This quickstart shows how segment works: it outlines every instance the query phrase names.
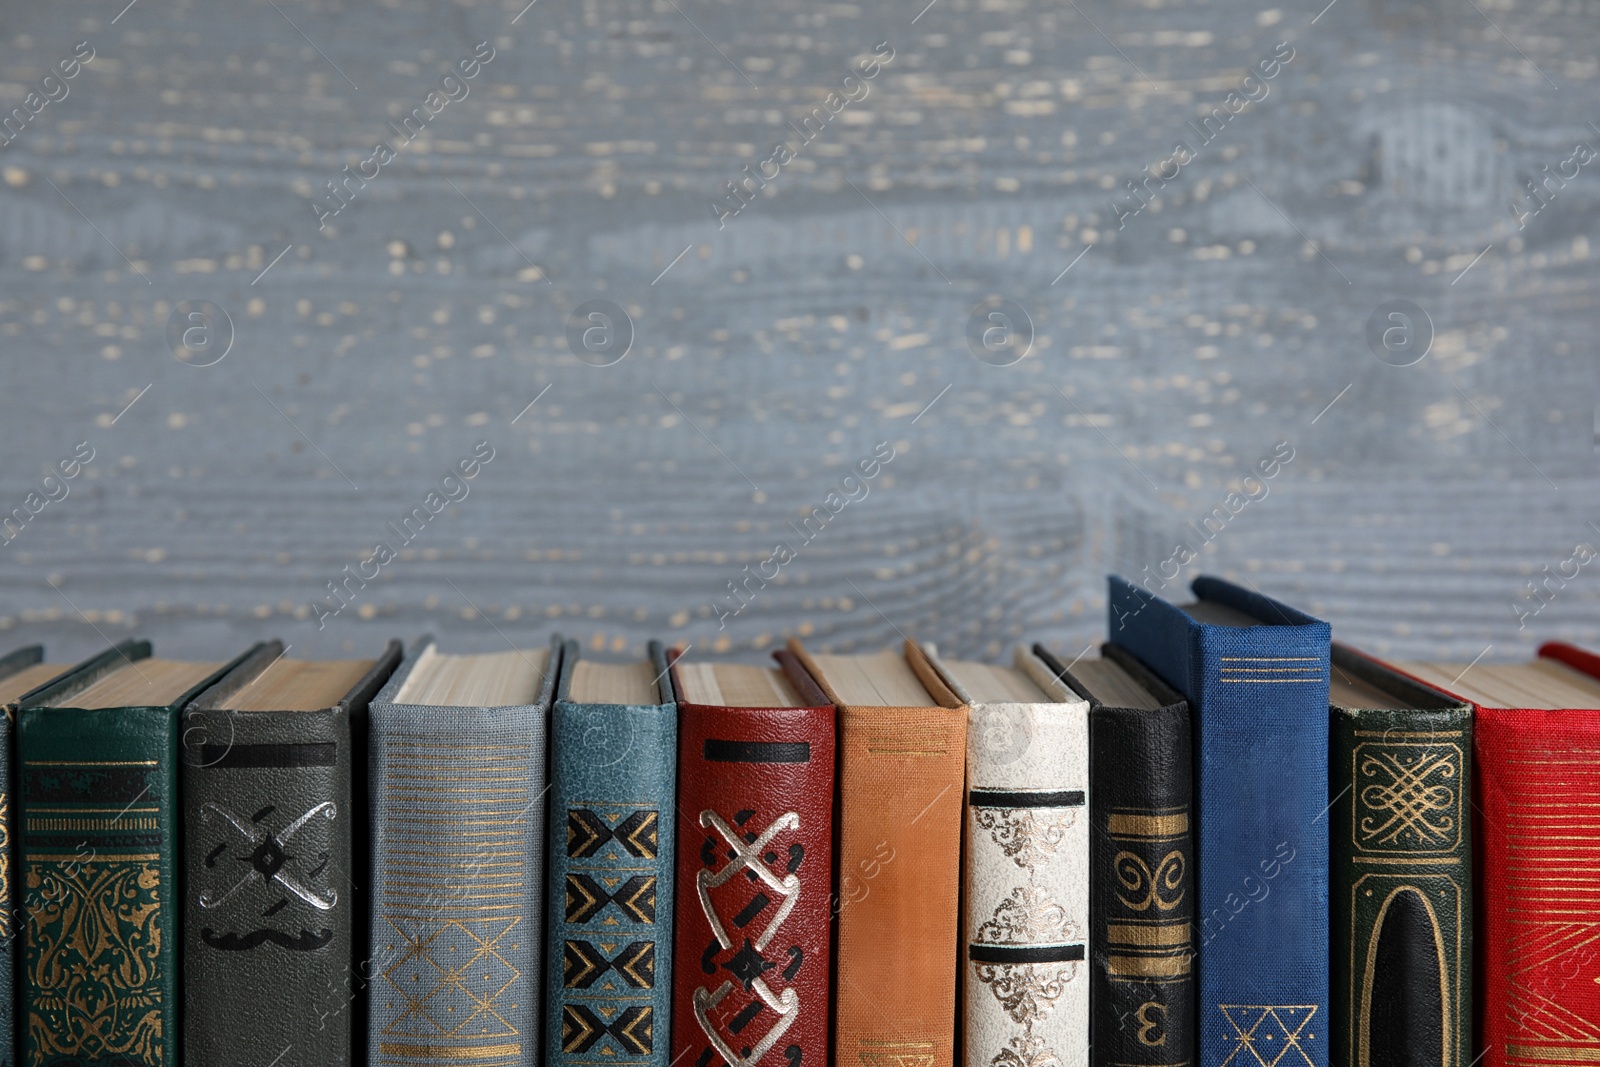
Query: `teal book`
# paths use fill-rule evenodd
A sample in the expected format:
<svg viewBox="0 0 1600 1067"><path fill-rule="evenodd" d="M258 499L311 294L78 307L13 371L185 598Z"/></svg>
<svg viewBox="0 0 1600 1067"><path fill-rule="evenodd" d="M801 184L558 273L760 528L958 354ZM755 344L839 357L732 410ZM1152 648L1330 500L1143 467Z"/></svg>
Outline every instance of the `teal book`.
<svg viewBox="0 0 1600 1067"><path fill-rule="evenodd" d="M546 1066L551 1067L668 1067L669 1047L677 747L676 710L662 645L652 641L647 659L621 665L582 660L577 642L567 642L552 720L552 787L549 847L549 964L546 970Z"/></svg>

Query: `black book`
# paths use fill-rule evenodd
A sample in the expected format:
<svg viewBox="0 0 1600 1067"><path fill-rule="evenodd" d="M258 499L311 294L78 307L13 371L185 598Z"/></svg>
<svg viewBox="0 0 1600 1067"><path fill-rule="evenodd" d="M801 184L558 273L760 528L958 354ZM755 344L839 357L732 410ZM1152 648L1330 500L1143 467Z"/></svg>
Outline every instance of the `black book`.
<svg viewBox="0 0 1600 1067"><path fill-rule="evenodd" d="M1195 915L1191 720L1187 702L1126 650L1107 643L1100 658L1081 658L1067 668L1040 645L1034 652L1089 703L1090 851L1090 1067L1175 1067L1196 1061Z"/></svg>
<svg viewBox="0 0 1600 1067"><path fill-rule="evenodd" d="M183 930L184 1062L187 1067L237 1067L254 1063L285 1067L345 1067L353 1062L365 912L367 822L364 789L358 787L366 705L401 661L398 641L371 659L312 661L286 658L280 641L265 643L189 705L183 719L181 783L185 818L184 869L187 885Z"/></svg>

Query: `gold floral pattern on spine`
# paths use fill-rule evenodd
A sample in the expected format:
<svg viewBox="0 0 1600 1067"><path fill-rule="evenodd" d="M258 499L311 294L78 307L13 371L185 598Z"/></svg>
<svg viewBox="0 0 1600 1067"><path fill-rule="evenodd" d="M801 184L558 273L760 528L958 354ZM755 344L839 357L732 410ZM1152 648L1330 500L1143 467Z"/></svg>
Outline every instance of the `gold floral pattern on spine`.
<svg viewBox="0 0 1600 1067"><path fill-rule="evenodd" d="M29 1041L35 1062L52 1062L56 1056L146 1064L161 1064L165 1055L162 963L164 893L155 855L116 861L73 863L50 861L28 863L25 871L26 891L25 1006Z"/></svg>

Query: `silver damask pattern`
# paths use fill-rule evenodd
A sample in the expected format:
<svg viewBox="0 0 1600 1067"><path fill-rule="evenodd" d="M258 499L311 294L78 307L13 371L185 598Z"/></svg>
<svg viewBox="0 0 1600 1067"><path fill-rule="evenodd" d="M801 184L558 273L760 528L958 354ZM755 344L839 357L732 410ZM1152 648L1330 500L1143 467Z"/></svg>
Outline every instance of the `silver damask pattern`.
<svg viewBox="0 0 1600 1067"><path fill-rule="evenodd" d="M989 832L992 839L1019 868L1029 870L1053 855L1065 840L1067 831L1075 825L1078 814L1077 809L1030 809L976 808L974 813L977 824Z"/></svg>
<svg viewBox="0 0 1600 1067"><path fill-rule="evenodd" d="M1066 909L1041 889L1030 885L1015 887L1012 892L996 909L991 919L983 923L977 931L976 940L981 943L1015 945L1044 944L1070 942L1082 937L1080 925L1069 918Z"/></svg>
<svg viewBox="0 0 1600 1067"><path fill-rule="evenodd" d="M977 975L991 990L1011 1019L1023 1027L1030 1027L1033 1022L1049 1015L1068 991L1069 983L1076 977L1081 964L1074 962L1040 964L975 964Z"/></svg>

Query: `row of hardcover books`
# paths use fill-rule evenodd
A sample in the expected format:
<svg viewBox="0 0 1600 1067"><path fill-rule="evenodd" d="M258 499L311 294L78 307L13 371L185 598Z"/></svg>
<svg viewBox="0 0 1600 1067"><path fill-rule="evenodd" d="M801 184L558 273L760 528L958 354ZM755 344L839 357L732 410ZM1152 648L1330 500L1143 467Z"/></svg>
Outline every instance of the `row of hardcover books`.
<svg viewBox="0 0 1600 1067"><path fill-rule="evenodd" d="M866 656L812 653L792 640L769 667L694 661L653 645L643 663L595 663L572 642L489 655L447 655L428 638L363 661L300 661L269 641L224 664L169 661L130 641L77 665L49 665L35 646L0 660L8 727L1 920L7 924L0 1005L24 1066L635 1065L642 1067L1186 1067L1593 1064L1600 1050L1600 659L1567 645L1547 645L1533 664L1389 664L1332 643L1329 625L1281 603L1208 577L1184 606L1113 576L1107 645L1067 662L1034 645L1005 666L947 659L926 645Z"/></svg>

